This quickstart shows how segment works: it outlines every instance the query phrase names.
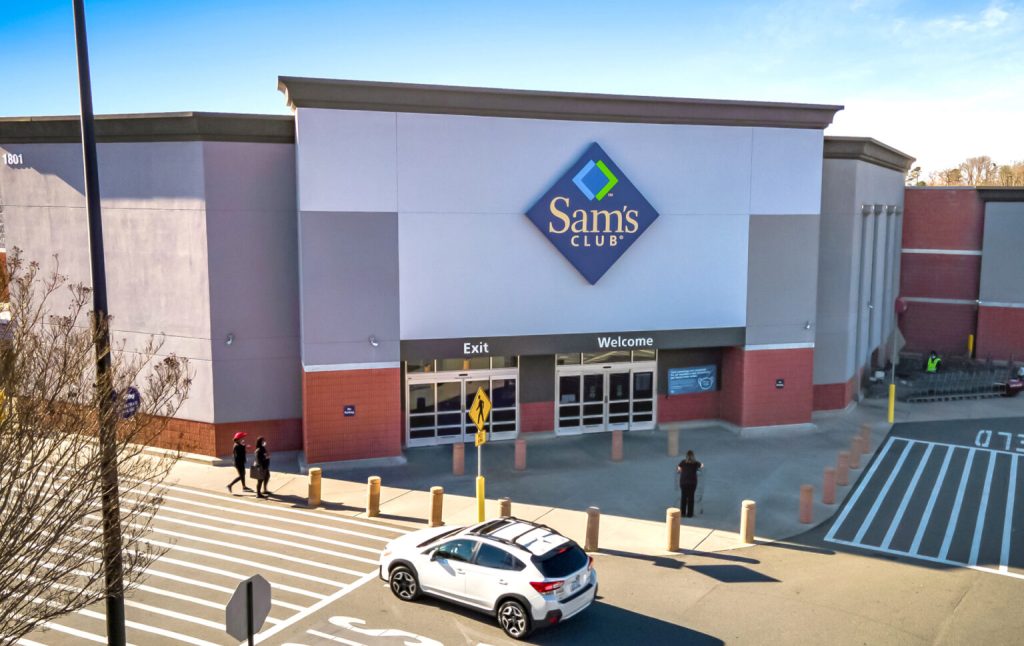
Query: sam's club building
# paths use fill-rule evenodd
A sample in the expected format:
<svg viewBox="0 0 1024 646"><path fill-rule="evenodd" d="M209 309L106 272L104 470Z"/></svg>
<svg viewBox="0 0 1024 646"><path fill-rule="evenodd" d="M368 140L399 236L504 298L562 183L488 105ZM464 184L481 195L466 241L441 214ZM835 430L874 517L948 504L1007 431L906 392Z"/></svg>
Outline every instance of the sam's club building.
<svg viewBox="0 0 1024 646"><path fill-rule="evenodd" d="M131 347L151 334L166 334L165 351L189 357L196 372L193 390L166 440L195 452L223 456L238 429L267 436L275 450L303 450L307 464L394 456L411 447L471 441L474 428L465 411L481 386L492 398L491 439L653 429L689 421L715 420L731 430L776 429L811 424L813 411L843 409L857 398L865 372L882 362L891 330L902 225L903 174L913 159L871 139L823 137L839 106L517 91L284 77L279 84L295 114L285 117L199 113L116 115L97 120L110 307L116 333ZM8 246L44 263L59 251L63 273L89 281L79 125L73 117L0 118L0 191Z"/></svg>

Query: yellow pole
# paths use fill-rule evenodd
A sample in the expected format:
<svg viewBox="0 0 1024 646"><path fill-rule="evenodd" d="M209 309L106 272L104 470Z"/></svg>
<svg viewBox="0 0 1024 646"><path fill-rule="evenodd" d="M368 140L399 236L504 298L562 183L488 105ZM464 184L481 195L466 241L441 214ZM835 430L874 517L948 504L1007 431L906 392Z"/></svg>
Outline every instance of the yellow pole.
<svg viewBox="0 0 1024 646"><path fill-rule="evenodd" d="M896 394L896 386L894 383L890 383L889 388L888 411L888 423L893 425L894 421L895 398Z"/></svg>
<svg viewBox="0 0 1024 646"><path fill-rule="evenodd" d="M476 479L476 490L478 518L478 522L483 522L485 519L485 511L484 507L485 497L485 478L479 475Z"/></svg>
<svg viewBox="0 0 1024 646"><path fill-rule="evenodd" d="M973 359L974 351L974 334L969 334L968 339L968 357Z"/></svg>

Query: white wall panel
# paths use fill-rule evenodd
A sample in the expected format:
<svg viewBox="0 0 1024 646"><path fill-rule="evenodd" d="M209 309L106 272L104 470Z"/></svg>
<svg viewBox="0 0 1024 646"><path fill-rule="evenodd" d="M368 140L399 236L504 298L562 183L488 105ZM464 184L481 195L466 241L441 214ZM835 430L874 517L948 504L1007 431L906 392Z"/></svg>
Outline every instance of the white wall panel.
<svg viewBox="0 0 1024 646"><path fill-rule="evenodd" d="M753 142L750 187L750 213L757 215L778 214L818 214L821 208L821 187L823 144L823 131L796 129L754 128L753 133Z"/></svg>
<svg viewBox="0 0 1024 646"><path fill-rule="evenodd" d="M522 214L444 214L404 213L399 215L401 338L414 339L643 330L704 328L744 326L747 296L748 215L660 216L596 285L590 285Z"/></svg>
<svg viewBox="0 0 1024 646"><path fill-rule="evenodd" d="M396 171L396 113L302 108L296 112L296 139L299 210L313 211L393 212L397 210Z"/></svg>

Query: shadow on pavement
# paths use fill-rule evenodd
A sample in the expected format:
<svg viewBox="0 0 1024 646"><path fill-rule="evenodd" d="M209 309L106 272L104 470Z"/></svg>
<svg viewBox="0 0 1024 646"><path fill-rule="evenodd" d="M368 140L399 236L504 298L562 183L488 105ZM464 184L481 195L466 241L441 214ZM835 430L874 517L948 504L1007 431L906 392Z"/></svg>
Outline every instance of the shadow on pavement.
<svg viewBox="0 0 1024 646"><path fill-rule="evenodd" d="M725 644L723 640L691 629L597 601L587 610L563 624L537 631L529 637L528 642L541 645L581 644L610 645L635 644L639 642L650 644L679 644L709 646Z"/></svg>
<svg viewBox="0 0 1024 646"><path fill-rule="evenodd" d="M677 558L662 556L653 556L617 550L600 548L597 553L608 555L645 561L649 561L654 566L672 569L680 569L684 567L685 563Z"/></svg>
<svg viewBox="0 0 1024 646"><path fill-rule="evenodd" d="M766 541L756 540L755 544L759 546L791 550L795 551L812 553L822 555L832 555L836 553L835 550L814 546L782 541Z"/></svg>
<svg viewBox="0 0 1024 646"><path fill-rule="evenodd" d="M688 569L699 573L724 583L780 583L778 579L765 575L745 566L724 564L720 565L699 565L689 566Z"/></svg>

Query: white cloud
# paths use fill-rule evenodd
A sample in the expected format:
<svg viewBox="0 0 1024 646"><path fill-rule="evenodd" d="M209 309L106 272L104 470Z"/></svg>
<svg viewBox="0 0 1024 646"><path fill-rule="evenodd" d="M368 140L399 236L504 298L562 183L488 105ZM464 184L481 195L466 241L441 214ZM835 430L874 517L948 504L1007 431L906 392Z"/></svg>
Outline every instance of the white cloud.
<svg viewBox="0 0 1024 646"><path fill-rule="evenodd" d="M976 19L972 19L959 14L951 17L933 19L925 23L925 29L937 35L961 32L972 33L996 29L1005 23L1011 14L997 3L993 3L981 12Z"/></svg>

